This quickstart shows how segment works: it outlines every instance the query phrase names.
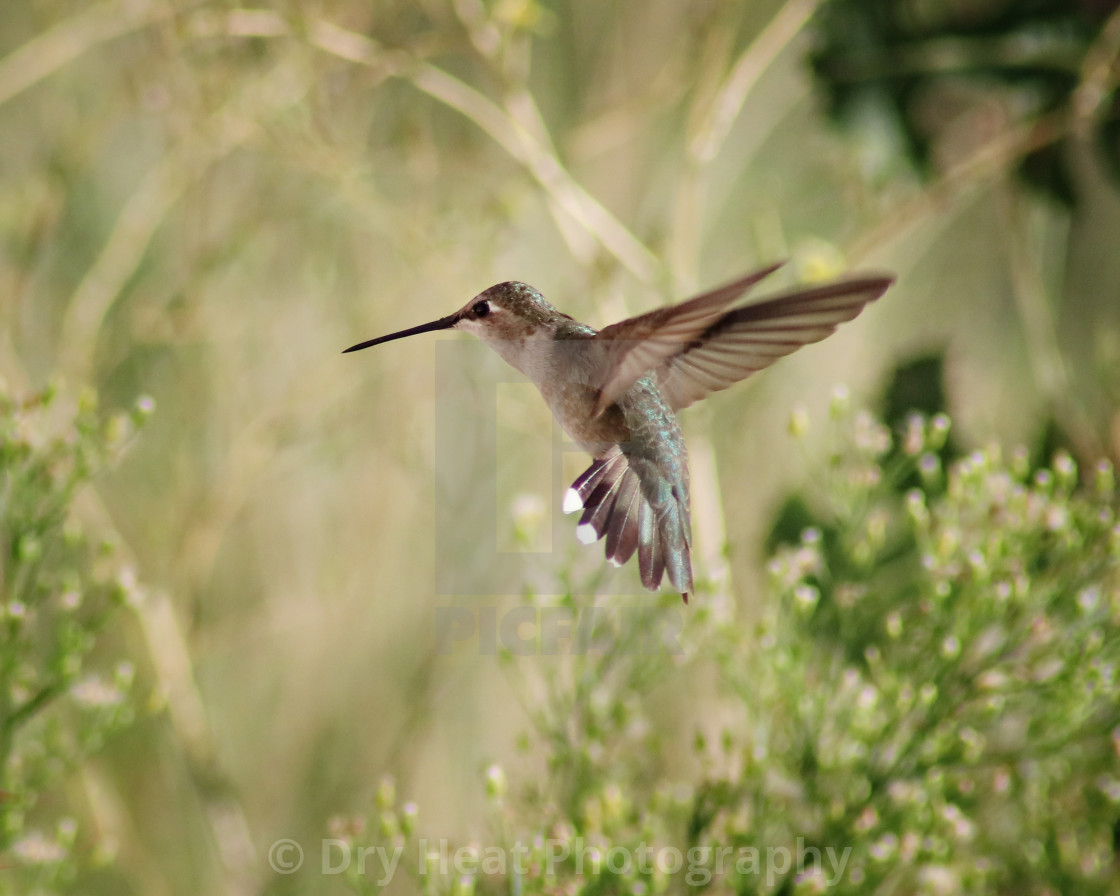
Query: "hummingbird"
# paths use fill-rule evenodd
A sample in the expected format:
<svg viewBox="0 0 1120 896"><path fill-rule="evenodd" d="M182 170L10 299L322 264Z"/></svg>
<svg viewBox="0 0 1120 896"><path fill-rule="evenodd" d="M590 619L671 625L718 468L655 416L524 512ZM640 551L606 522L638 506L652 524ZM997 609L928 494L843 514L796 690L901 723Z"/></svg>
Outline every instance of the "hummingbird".
<svg viewBox="0 0 1120 896"><path fill-rule="evenodd" d="M575 537L586 545L606 537L605 556L614 566L622 566L637 553L641 580L646 589L657 592L664 576L686 601L693 590L689 477L686 446L676 413L711 393L726 388L804 345L822 340L884 293L894 280L892 275L875 273L789 290L753 304L734 305L748 290L783 265L778 262L694 297L596 330L553 307L536 288L514 280L491 286L449 316L350 346L344 354L426 332L455 329L473 333L535 384L562 429L594 460L565 493L561 507L566 514L581 511Z"/></svg>

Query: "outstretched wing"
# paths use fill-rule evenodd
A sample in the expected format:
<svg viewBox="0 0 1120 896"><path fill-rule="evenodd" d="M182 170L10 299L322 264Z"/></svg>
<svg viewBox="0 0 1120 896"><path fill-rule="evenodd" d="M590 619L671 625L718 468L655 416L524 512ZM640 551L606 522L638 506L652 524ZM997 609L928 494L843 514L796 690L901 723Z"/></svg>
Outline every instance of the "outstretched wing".
<svg viewBox="0 0 1120 896"><path fill-rule="evenodd" d="M684 349L722 316L728 306L752 286L779 268L779 262L679 304L659 309L606 327L597 333L593 340L600 353L598 360L603 372L597 414L612 404L641 377Z"/></svg>
<svg viewBox="0 0 1120 896"><path fill-rule="evenodd" d="M765 301L726 312L694 339L651 369L666 400L674 410L683 408L715 391L722 390L803 346L824 339L840 324L856 317L868 303L882 295L895 278L888 275L871 275L789 292Z"/></svg>

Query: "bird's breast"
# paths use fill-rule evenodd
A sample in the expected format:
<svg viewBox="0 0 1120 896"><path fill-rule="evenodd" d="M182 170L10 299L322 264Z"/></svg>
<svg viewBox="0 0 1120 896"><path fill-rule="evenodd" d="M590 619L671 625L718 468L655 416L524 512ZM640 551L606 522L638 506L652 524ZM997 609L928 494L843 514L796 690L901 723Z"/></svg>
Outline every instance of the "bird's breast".
<svg viewBox="0 0 1120 896"><path fill-rule="evenodd" d="M598 389L585 383L561 378L540 383L539 388L554 417L573 441L594 457L603 457L617 444L625 451L651 457L669 454L684 457L683 436L675 416L663 399L652 380L643 378L601 414L595 414L600 394Z"/></svg>
<svg viewBox="0 0 1120 896"><path fill-rule="evenodd" d="M629 441L630 435L623 412L617 405L613 405L601 414L595 415L599 392L597 388L575 381L561 379L542 382L539 387L541 393L557 421L572 440L594 457L602 457L615 446Z"/></svg>

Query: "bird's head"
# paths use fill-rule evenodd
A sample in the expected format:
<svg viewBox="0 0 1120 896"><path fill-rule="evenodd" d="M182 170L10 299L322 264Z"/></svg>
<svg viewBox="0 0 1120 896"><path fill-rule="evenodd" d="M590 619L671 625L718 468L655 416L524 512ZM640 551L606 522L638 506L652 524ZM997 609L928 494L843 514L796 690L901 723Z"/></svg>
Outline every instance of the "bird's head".
<svg viewBox="0 0 1120 896"><path fill-rule="evenodd" d="M519 281L508 281L491 287L476 296L460 309L452 314L434 321L363 342L348 348L344 352L351 352L405 337L433 331L455 329L472 333L496 348L501 344L520 343L554 323L569 318L559 312L533 287Z"/></svg>

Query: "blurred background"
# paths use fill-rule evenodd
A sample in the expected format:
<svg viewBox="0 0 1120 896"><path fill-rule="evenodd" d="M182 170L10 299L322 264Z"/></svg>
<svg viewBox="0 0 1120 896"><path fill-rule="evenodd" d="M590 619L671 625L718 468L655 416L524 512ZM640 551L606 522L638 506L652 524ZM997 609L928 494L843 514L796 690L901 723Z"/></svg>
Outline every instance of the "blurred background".
<svg viewBox="0 0 1120 896"><path fill-rule="evenodd" d="M279 837L316 841L333 815L364 804L387 773L454 837L477 836L481 772L493 761L539 775L542 756L516 748L526 706L499 661L471 646L443 655L435 633L439 607L517 606L527 598L601 589L607 603L642 594L634 569L602 570L601 548L577 548L573 520L558 514L562 481L580 472L582 457L563 454L541 399L465 336L434 334L343 357L346 345L448 314L495 281L526 280L564 311L597 328L786 257L774 287L865 269L894 271L899 280L883 299L835 336L682 414L693 462L699 601L756 609L766 538L813 464L815 429L796 451L787 424L795 408L822 419L837 383L885 413L949 410L959 445L1025 445L1040 456L1062 446L1081 461L1120 457L1120 195L1116 188L1115 93L1120 24L1109 3L744 2L651 0L325 0L243 6L222 0L37 0L3 5L0 16L0 368L10 390L95 388L108 411L151 395L156 411L123 458L84 497L82 516L111 534L141 582L144 602L110 639L136 660L143 712L66 786L115 862L86 882L86 892L254 892L290 885L265 869L264 852ZM476 486L492 497L480 506L442 504L449 486L440 432L469 433L476 418L490 428ZM441 595L438 572L472 564L472 534L492 528L499 550L522 555L495 594ZM464 536L450 554L435 540L436 520ZM683 691L666 695L665 718L695 699Z"/></svg>

